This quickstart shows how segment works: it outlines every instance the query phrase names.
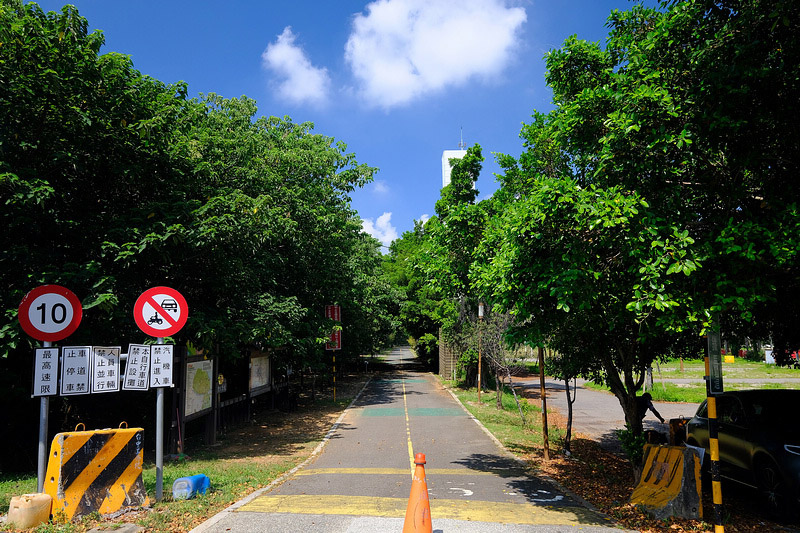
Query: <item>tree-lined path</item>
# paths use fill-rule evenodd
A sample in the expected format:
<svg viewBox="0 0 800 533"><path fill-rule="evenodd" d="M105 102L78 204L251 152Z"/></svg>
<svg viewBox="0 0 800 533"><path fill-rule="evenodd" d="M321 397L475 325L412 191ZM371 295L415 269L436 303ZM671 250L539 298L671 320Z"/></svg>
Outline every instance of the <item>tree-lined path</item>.
<svg viewBox="0 0 800 533"><path fill-rule="evenodd" d="M408 502L414 453L424 453L427 459L426 472L434 531L601 531L610 530L613 524L560 491L550 483L533 475L504 451L438 382L435 376L415 370L411 349L397 347L387 358L393 370L375 374L358 398L343 416L320 454L283 483L213 518L195 531L400 531Z"/></svg>

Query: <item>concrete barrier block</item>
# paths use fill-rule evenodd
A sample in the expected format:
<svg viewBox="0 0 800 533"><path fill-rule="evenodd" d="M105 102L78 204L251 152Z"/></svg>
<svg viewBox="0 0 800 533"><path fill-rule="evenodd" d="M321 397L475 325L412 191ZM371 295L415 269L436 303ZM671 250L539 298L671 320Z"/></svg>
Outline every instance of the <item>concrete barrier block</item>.
<svg viewBox="0 0 800 533"><path fill-rule="evenodd" d="M143 428L124 428L58 433L52 441L43 491L53 498L52 514L63 513L67 519L83 516L94 511L104 514L115 512L122 508L145 505L149 503L142 479L143 451Z"/></svg>
<svg viewBox="0 0 800 533"><path fill-rule="evenodd" d="M700 459L695 451L682 446L656 446L647 444L644 449L644 469L640 480L631 497L631 502L641 506L655 518L664 519L673 516L694 519L702 519L702 503L700 473L701 463Z"/></svg>

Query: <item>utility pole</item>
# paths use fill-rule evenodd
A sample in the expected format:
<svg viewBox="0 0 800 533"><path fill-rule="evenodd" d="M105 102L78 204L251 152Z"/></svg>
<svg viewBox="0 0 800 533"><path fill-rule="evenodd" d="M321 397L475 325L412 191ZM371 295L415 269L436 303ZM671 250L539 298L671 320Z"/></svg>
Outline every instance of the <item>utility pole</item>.
<svg viewBox="0 0 800 533"><path fill-rule="evenodd" d="M715 517L715 533L724 533L721 481L719 466L719 451L718 428L716 396L723 393L720 332L718 328L719 321L715 320L714 327L708 333L708 351L705 360L707 395L707 409L709 428L709 447L711 463L712 491L713 505Z"/></svg>

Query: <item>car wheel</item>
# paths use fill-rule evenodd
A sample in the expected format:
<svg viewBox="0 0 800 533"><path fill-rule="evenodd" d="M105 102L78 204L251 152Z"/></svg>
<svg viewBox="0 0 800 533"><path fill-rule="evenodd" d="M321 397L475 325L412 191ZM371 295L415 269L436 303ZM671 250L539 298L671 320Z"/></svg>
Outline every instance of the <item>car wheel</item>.
<svg viewBox="0 0 800 533"><path fill-rule="evenodd" d="M757 486L767 510L772 516L782 516L786 509L787 499L787 488L782 476L776 465L772 461L766 460L762 460L757 464L755 473Z"/></svg>

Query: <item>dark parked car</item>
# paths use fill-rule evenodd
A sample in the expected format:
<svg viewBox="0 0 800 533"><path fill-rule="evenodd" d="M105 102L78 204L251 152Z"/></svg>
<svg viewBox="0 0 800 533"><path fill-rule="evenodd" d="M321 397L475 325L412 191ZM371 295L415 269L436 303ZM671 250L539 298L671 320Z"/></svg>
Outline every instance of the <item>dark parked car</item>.
<svg viewBox="0 0 800 533"><path fill-rule="evenodd" d="M780 390L770 389L727 392L717 397L718 432L721 476L758 489L769 512L782 515L786 510L795 508L800 496L800 390ZM687 424L687 443L705 448L704 468L710 463L707 403L703 402L695 415Z"/></svg>

